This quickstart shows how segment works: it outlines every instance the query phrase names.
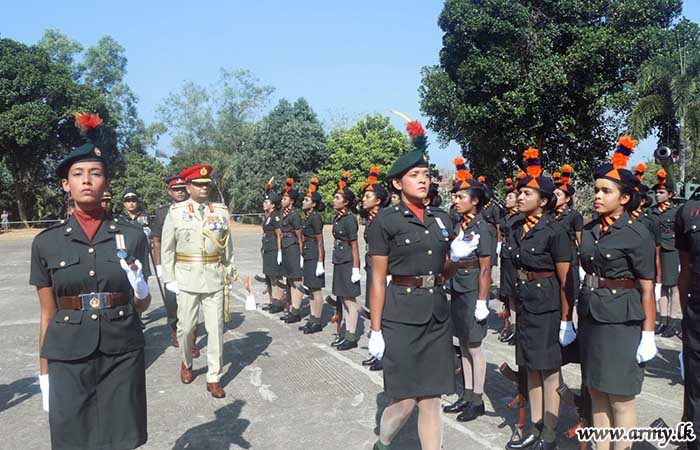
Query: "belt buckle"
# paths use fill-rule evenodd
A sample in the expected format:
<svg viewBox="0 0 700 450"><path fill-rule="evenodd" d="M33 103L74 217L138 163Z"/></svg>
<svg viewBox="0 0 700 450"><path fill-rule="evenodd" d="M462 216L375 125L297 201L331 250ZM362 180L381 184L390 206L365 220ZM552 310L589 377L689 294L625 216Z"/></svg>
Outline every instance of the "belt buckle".
<svg viewBox="0 0 700 450"><path fill-rule="evenodd" d="M594 289L598 289L600 286L600 277L595 276L586 274L586 283L590 288Z"/></svg>
<svg viewBox="0 0 700 450"><path fill-rule="evenodd" d="M526 282L528 281L527 272L521 269L518 269L517 272L517 277L519 281Z"/></svg>
<svg viewBox="0 0 700 450"><path fill-rule="evenodd" d="M421 287L424 288L433 288L435 285L435 275L424 275L422 276L421 277Z"/></svg>
<svg viewBox="0 0 700 450"><path fill-rule="evenodd" d="M80 294L81 302L81 310L92 310L101 309L105 307L106 303L106 293L93 293L86 294Z"/></svg>

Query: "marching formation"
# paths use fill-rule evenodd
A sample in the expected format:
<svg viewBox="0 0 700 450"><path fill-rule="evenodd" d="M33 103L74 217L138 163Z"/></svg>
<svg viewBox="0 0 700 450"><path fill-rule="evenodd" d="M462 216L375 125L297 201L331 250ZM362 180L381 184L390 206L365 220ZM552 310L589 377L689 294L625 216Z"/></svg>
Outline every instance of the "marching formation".
<svg viewBox="0 0 700 450"><path fill-rule="evenodd" d="M700 251L700 199L674 205L674 184L663 168L654 187L641 184L646 165L626 168L637 141L621 136L612 158L589 174L595 182L594 217L587 224L574 207L573 169L566 163L550 177L543 173L539 149L529 148L523 152L524 171L506 179L503 206L484 177L474 177L462 157L454 158L455 172L448 208L442 209L438 188L432 181L425 134L420 122L409 121L407 129L413 148L390 167L382 184L380 168L372 166L360 192L351 191L348 171L335 184L331 205L324 205L315 176L301 192L297 180L286 178L284 188L276 192L272 178L262 189L262 275L254 277L265 284L267 299L262 308L306 335L324 331L323 305L332 305L336 336L330 344L341 352L359 347L358 322L364 318L370 326L368 368L383 373L385 394L392 400L382 413L375 450L386 450L417 406L419 439L423 449L441 449L443 414L452 414L460 422L472 422L485 414L484 392L487 362L482 346L487 337L490 297L499 298L505 325L498 338L513 347L517 369L500 367L517 384L521 420L506 449L556 449L559 411L568 391L561 369L566 364L580 364L582 383L576 402L582 424L598 428L632 428L637 426L635 398L643 389L644 365L657 354L655 337L682 336L685 376L684 417L700 435L700 383L694 373L700 370ZM32 246L30 283L36 286L41 306L41 389L50 424L52 449L121 449L138 447L147 441L144 342L140 315L152 300L147 282L152 261L166 311L172 346L180 348L180 380L187 385L194 380L193 363L198 356L196 325L201 308L207 336L206 389L216 399L227 397L222 384L224 318L228 312L228 288L236 276L230 214L225 205L209 201L213 167L205 164L193 166L165 180L171 202L150 216L140 209L138 192L129 188L122 196L124 214L113 216L109 166L101 144L101 118L85 114L75 116L87 142L61 161L56 172L75 204L72 216L37 235ZM333 210L330 297L321 294L327 286L323 215L327 206ZM631 449L632 442L599 440L596 449ZM442 396L458 393L457 400L441 407ZM311 310L303 324L302 306L307 299ZM491 277L497 264L501 278ZM525 409L529 405L529 423L525 423ZM362 224L364 245L358 243Z"/></svg>

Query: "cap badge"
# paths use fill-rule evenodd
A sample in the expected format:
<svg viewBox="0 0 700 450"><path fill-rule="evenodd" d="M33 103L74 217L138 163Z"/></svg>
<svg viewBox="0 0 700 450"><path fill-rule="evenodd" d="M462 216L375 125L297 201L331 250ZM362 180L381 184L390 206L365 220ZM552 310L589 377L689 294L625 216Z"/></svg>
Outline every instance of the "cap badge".
<svg viewBox="0 0 700 450"><path fill-rule="evenodd" d="M99 157L101 157L101 150L99 148L95 147L94 150L94 154Z"/></svg>
<svg viewBox="0 0 700 450"><path fill-rule="evenodd" d="M200 175L204 176L207 175L208 172L206 168L205 169L204 167L200 169Z"/></svg>

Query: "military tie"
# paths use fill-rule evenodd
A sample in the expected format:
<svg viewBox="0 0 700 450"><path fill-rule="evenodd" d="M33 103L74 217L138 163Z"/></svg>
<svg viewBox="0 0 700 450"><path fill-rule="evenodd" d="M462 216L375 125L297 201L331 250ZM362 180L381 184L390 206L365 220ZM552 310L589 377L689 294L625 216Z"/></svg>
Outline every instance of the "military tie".
<svg viewBox="0 0 700 450"><path fill-rule="evenodd" d="M528 232L536 226L542 216L542 214L538 214L538 215L531 216L527 216L523 225L523 232L521 236L521 240L524 239Z"/></svg>
<svg viewBox="0 0 700 450"><path fill-rule="evenodd" d="M661 213L665 212L671 205L670 201L667 200L658 204L658 211Z"/></svg>
<svg viewBox="0 0 700 450"><path fill-rule="evenodd" d="M610 227L619 217L620 216L601 216L600 221L600 235L601 237L608 231Z"/></svg>
<svg viewBox="0 0 700 450"><path fill-rule="evenodd" d="M464 214L462 219L461 226L462 231L466 231L471 221L475 216L474 214Z"/></svg>

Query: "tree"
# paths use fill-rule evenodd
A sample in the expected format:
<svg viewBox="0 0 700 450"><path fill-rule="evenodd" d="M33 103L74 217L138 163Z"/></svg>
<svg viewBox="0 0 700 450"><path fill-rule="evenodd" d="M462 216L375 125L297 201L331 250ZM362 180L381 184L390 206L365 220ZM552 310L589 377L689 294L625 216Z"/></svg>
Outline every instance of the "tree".
<svg viewBox="0 0 700 450"><path fill-rule="evenodd" d="M561 0L542 1L508 0L446 0L438 22L444 34L439 66L426 67L422 69L421 110L430 117L427 125L438 132L441 142L455 140L463 149L463 154L475 171L492 178L513 170L522 150L529 145L539 146L544 163L553 167L566 161L588 167L597 165L614 145L628 107L628 95L639 65L655 51L672 22L681 11L681 0L649 0L642 3L604 0L581 1Z"/></svg>
<svg viewBox="0 0 700 450"><path fill-rule="evenodd" d="M318 173L321 184L319 191L325 202L330 202L337 187L337 183L345 170L350 172L350 187L352 191L359 194L362 183L366 181L369 170L372 166L377 166L380 170L380 180L386 184L386 174L393 163L402 155L412 149L406 134L390 125L390 118L377 114L367 116L348 129L338 129L332 130L327 141L329 155L326 167Z"/></svg>
<svg viewBox="0 0 700 450"><path fill-rule="evenodd" d="M36 193L40 192L53 177L52 170L60 159L68 153L70 146L76 146L82 143L70 114L76 111L97 111L108 121L109 114L101 96L90 87L74 82L69 66L52 61L48 53L37 46L30 46L8 39L1 39L0 47L0 161L11 177L20 220L25 222L31 219L31 207L38 197Z"/></svg>
<svg viewBox="0 0 700 450"><path fill-rule="evenodd" d="M629 116L630 131L636 136L646 137L656 130L659 138L659 143L679 150L680 181L686 181L686 164L692 161L696 155L694 151L700 150L700 26L685 19L674 26L673 35L666 41L666 48L640 66L635 92L638 98ZM693 167L693 175L700 175L700 167Z"/></svg>
<svg viewBox="0 0 700 450"><path fill-rule="evenodd" d="M70 38L59 30L55 29L46 29L41 38L36 45L48 53L52 61L58 64L70 67L73 79L77 81L81 78L83 69L76 57L83 52L83 46L78 42Z"/></svg>
<svg viewBox="0 0 700 450"><path fill-rule="evenodd" d="M167 202L166 187L163 179L171 174L165 166L152 156L136 151L126 151L123 156L125 164L125 169L123 173L112 179L110 187L113 197L113 202L117 206L116 210L121 210L121 198L126 189L133 188L139 193L141 206L145 211L154 213L157 207Z"/></svg>
<svg viewBox="0 0 700 450"><path fill-rule="evenodd" d="M260 210L260 194L265 184L272 175L283 184L285 179L289 177L296 179L299 189L321 170L328 156L325 133L320 121L305 99L299 98L293 104L282 98L272 111L256 125L252 142L244 148L242 152L237 155L232 176L237 182L229 187L229 192L236 202L233 209L237 212L251 212Z"/></svg>

